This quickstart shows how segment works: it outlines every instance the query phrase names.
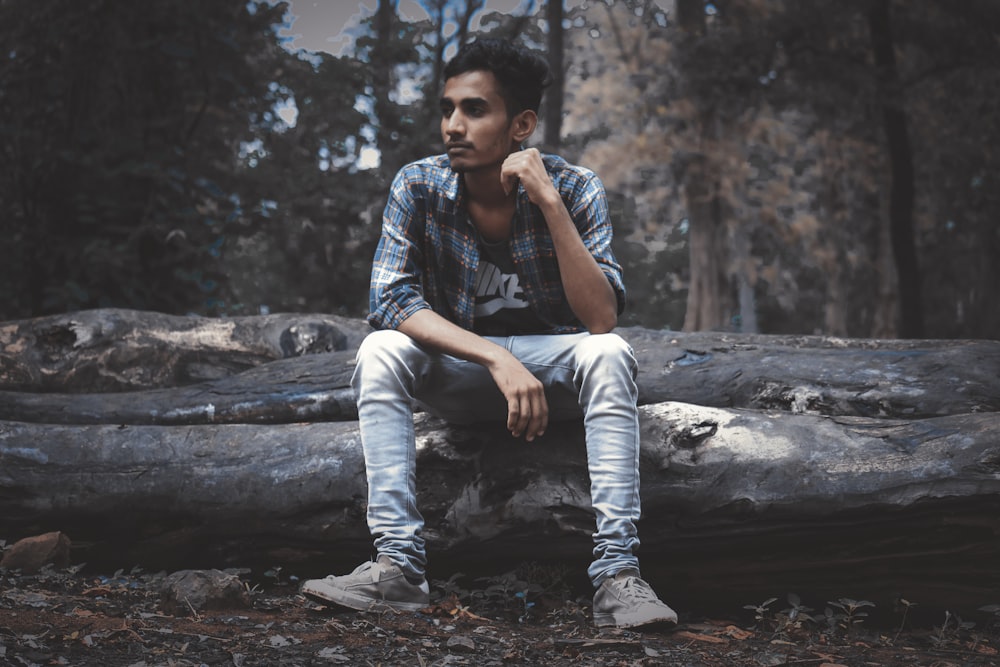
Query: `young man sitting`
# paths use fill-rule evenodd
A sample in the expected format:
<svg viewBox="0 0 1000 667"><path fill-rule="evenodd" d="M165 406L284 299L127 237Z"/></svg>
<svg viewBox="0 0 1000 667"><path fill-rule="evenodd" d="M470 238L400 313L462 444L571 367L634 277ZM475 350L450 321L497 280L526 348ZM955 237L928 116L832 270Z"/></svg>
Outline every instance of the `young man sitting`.
<svg viewBox="0 0 1000 667"><path fill-rule="evenodd" d="M501 40L479 40L462 48L445 68L440 127L447 152L404 166L393 181L372 270L369 321L375 329L360 345L354 379L369 491L367 517L378 556L349 574L304 582L303 594L354 609L419 610L429 604L422 516L416 507L414 405L453 422L503 420L512 435L531 441L544 433L550 421L583 418L596 531L589 575L596 588L592 614L596 626L632 627L676 622L677 616L639 576L637 523L640 513L636 361L629 346L612 331L625 302L621 269L610 248L612 229L603 185L593 172L521 145L532 135L549 68L539 55Z"/></svg>

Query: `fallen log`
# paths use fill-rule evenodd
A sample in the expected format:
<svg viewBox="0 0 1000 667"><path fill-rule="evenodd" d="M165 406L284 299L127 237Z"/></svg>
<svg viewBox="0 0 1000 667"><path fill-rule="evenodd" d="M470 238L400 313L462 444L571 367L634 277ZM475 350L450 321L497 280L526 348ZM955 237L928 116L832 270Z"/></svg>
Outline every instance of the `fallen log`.
<svg viewBox="0 0 1000 667"><path fill-rule="evenodd" d="M957 595L985 604L1000 593L1000 539L1000 415L983 413L911 421L826 417L663 403L642 407L643 567L682 594L685 579L697 584L700 597L777 585L792 576L813 582L851 583L851 592L873 586L922 591L921 604ZM355 422L267 425L78 427L5 422L0 425L0 535L15 536L62 529L79 545L78 559L152 565L174 562L244 565L304 562L321 557L323 568L346 567L371 551L364 523L364 466ZM522 558L571 561L587 557L593 524L579 423L562 424L531 445L510 438L500 427L454 428L420 415L418 422L418 483L429 548L439 564L464 569Z"/></svg>
<svg viewBox="0 0 1000 667"><path fill-rule="evenodd" d="M733 594L750 603L787 591L826 590L830 596L906 595L924 605L999 602L1000 500L1000 343L993 341L871 341L812 336L766 336L658 331L632 327L619 330L637 352L643 425L643 574L664 583L692 609L716 595L731 606ZM348 569L371 551L364 520L365 479L349 382L355 350L369 328L359 319L314 315L278 315L216 320L112 309L0 324L0 502L0 536L5 539L59 529L75 538L77 560L163 567L297 563L329 571ZM586 564L593 527L579 423L554 426L541 442L527 446L494 427L454 428L419 415L418 481L433 561L448 574L521 559Z"/></svg>
<svg viewBox="0 0 1000 667"><path fill-rule="evenodd" d="M640 362L640 403L677 401L707 406L786 410L798 413L899 418L919 418L955 414L1000 411L1000 341L972 340L881 340L812 336L751 335L710 332L682 333L630 327L619 331L630 342Z"/></svg>
<svg viewBox="0 0 1000 667"><path fill-rule="evenodd" d="M55 392L101 392L128 391L184 385L227 376L273 360L320 352L355 349L369 328L361 319L319 314L280 314L224 318L167 315L162 313L117 309L100 309L0 323L0 388L10 391Z"/></svg>
<svg viewBox="0 0 1000 667"><path fill-rule="evenodd" d="M197 384L141 391L91 394L0 392L0 420L61 424L107 424L162 425L255 423L289 423L305 421L356 420L357 411L350 383L356 353L352 351L321 353L270 362L233 375Z"/></svg>
<svg viewBox="0 0 1000 667"><path fill-rule="evenodd" d="M633 345L640 363L640 404L679 401L714 407L741 407L821 414L917 418L1000 410L1000 341L868 341L813 337L747 336L717 333L685 334L628 327L620 332ZM349 382L362 326L361 321L343 328L358 332L349 340L354 346L339 353L324 352L274 361L197 384L151 390L108 393L38 393L0 391L0 419L65 424L160 424L281 423L308 420L351 420L357 417ZM158 374L153 368L167 353L138 346L133 352L134 375L148 379ZM247 363L248 356L231 357L222 365L222 350L215 350L216 369ZM176 379L182 352L175 352L174 370L169 372L171 381ZM82 361L75 379L86 377L87 362ZM93 357L110 364L106 354ZM192 373L190 363L184 372L189 379Z"/></svg>

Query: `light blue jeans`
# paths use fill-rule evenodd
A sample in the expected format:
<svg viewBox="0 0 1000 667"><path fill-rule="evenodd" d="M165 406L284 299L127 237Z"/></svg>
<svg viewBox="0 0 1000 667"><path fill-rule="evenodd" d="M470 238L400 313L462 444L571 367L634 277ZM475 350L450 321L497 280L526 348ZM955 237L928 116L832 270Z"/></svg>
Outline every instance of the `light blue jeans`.
<svg viewBox="0 0 1000 667"><path fill-rule="evenodd" d="M368 484L368 526L379 554L387 555L409 574L423 577L426 565L425 541L421 535L424 521L416 505L416 451L412 409L417 406L450 422L507 421L507 403L484 366L427 350L399 331L383 330L370 333L360 345L352 384L356 395ZM640 545L635 524L640 515L639 474L639 431L636 382L637 363L629 345L618 334L574 334L518 336L488 339L505 347L545 385L551 421L584 418L592 506L596 516L594 560L587 572L596 586L606 577L626 568L639 568L634 551Z"/></svg>

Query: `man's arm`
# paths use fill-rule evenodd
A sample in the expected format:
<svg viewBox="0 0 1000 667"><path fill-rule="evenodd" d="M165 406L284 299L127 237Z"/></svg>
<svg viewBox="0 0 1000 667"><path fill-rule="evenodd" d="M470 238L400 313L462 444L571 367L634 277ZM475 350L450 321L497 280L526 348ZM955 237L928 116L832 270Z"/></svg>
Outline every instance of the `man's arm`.
<svg viewBox="0 0 1000 667"><path fill-rule="evenodd" d="M428 307L412 314L398 326L398 330L425 347L482 365L489 371L498 388L508 401L508 414L507 427L514 437L522 435L529 441L543 434L547 426L548 409L544 394L544 386L505 348L462 328L439 315Z"/></svg>
<svg viewBox="0 0 1000 667"><path fill-rule="evenodd" d="M415 233L415 222L420 214L406 183L407 179L400 173L394 181L383 217L382 233L373 263L370 297L371 314L368 321L377 328L394 328L409 336L423 346L483 365L490 373L508 403L508 428L516 438L523 434L529 441L542 434L547 427L548 409L542 384L507 350L451 322L434 312L422 295L418 274L423 255Z"/></svg>
<svg viewBox="0 0 1000 667"><path fill-rule="evenodd" d="M591 333L607 333L617 325L617 299L614 290L597 262L584 243L548 173L536 148L510 154L502 166L501 179L507 192L519 182L523 185L531 201L541 210L550 231L558 260L561 280L568 304L578 318Z"/></svg>

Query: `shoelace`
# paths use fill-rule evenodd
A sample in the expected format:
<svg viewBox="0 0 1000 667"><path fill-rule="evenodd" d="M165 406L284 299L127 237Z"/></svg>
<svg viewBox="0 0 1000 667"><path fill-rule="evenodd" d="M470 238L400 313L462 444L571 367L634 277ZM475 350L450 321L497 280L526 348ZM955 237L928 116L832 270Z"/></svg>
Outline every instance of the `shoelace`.
<svg viewBox="0 0 1000 667"><path fill-rule="evenodd" d="M650 586L643 580L638 577L631 576L626 578L622 581L615 580L614 583L623 596L628 596L640 602L658 602L659 600Z"/></svg>
<svg viewBox="0 0 1000 667"><path fill-rule="evenodd" d="M367 571L377 564L375 561L369 561L358 565L349 575L329 575L325 578L330 580L343 579L347 577L351 577Z"/></svg>
<svg viewBox="0 0 1000 667"><path fill-rule="evenodd" d="M370 561L363 563L358 566L353 570L351 574L356 574L364 572L370 569L377 564L373 561Z"/></svg>

